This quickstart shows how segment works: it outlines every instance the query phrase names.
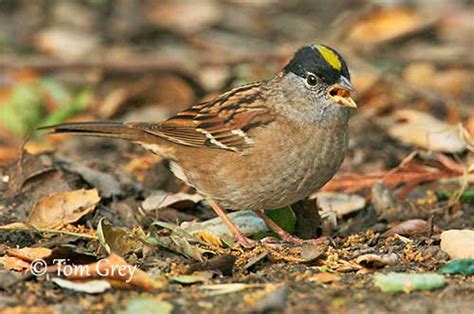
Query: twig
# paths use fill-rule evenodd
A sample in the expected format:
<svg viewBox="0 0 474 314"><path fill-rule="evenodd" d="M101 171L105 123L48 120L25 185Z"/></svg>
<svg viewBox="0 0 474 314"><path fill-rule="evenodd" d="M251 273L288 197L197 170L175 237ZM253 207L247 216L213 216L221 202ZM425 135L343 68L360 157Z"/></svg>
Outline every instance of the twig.
<svg viewBox="0 0 474 314"><path fill-rule="evenodd" d="M33 226L27 224L21 223L23 225L17 225L16 227L8 228L7 229L8 225L4 226L0 226L0 231L4 230L7 231L35 231L40 233L44 233L61 234L75 236L84 238L93 239L97 240L99 238L95 235L91 235L87 234L79 233L63 230L44 229L36 228Z"/></svg>

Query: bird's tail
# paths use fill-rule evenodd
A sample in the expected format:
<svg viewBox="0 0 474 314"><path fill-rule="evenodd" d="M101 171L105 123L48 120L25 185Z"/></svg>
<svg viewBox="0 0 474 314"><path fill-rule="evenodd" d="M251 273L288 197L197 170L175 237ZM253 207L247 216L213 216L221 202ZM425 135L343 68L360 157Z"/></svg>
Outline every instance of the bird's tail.
<svg viewBox="0 0 474 314"><path fill-rule="evenodd" d="M107 121L95 121L93 122L79 122L65 123L49 126L40 127L38 130L49 130L51 134L72 134L84 136L115 138L131 141L133 142L148 143L156 141L156 136L152 137L142 128L140 123L126 123Z"/></svg>

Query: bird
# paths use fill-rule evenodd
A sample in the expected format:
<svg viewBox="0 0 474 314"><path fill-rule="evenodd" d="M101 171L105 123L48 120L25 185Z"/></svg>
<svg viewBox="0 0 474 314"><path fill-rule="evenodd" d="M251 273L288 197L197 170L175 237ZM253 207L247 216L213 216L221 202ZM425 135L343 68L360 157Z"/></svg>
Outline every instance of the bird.
<svg viewBox="0 0 474 314"><path fill-rule="evenodd" d="M319 189L335 175L344 159L348 141L348 122L357 105L352 96L354 91L346 61L335 49L323 44L311 44L298 49L283 69L272 78L240 86L223 93L208 101L195 104L162 122L126 122L108 121L74 122L42 127L54 134L68 133L78 135L120 139L136 143L168 160L170 168L175 176L196 189L205 199L230 230L238 244L245 248L253 248L257 243L244 235L226 214L226 210L253 210L282 240L299 243L303 240L290 235L264 214L263 209L282 208L304 199Z"/></svg>

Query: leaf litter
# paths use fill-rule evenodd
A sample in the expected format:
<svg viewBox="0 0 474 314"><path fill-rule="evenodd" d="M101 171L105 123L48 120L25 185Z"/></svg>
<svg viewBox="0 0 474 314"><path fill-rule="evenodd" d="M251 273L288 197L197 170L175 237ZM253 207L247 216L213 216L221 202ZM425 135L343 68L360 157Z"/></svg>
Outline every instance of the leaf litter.
<svg viewBox="0 0 474 314"><path fill-rule="evenodd" d="M85 215L93 211L100 200L97 189L88 190L84 189L75 191L58 193L46 197L42 199L35 205L28 218L27 222L36 228L55 229L59 229L67 224L75 222Z"/></svg>

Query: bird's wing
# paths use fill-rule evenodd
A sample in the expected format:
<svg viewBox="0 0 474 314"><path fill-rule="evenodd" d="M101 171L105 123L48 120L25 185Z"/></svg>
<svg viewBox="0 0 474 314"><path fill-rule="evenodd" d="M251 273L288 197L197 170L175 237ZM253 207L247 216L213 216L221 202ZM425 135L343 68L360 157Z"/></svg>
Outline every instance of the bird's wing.
<svg viewBox="0 0 474 314"><path fill-rule="evenodd" d="M189 146L199 147L203 146L239 152L252 145L253 141L250 134L252 129L270 123L274 120L274 116L264 104L265 100L263 96L260 82L239 87L221 95L209 102L195 105L171 118L159 124L141 124L141 128L147 132L173 142Z"/></svg>

